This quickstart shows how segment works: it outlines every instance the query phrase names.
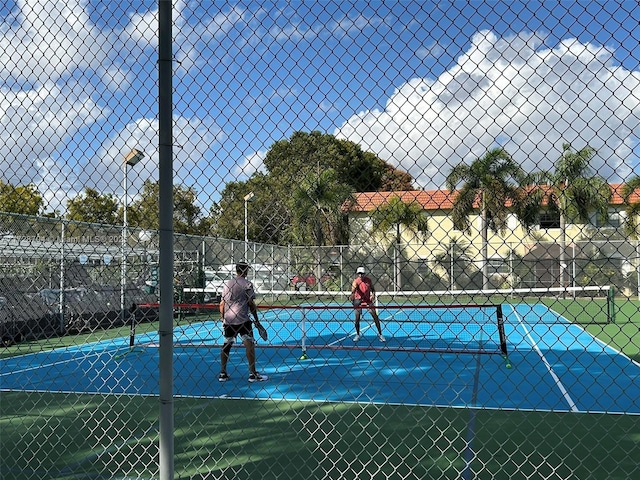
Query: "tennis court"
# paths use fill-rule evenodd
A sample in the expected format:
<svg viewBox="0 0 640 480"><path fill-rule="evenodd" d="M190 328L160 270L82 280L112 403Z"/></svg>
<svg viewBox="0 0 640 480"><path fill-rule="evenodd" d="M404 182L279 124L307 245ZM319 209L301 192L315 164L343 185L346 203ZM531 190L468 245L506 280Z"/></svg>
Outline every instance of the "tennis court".
<svg viewBox="0 0 640 480"><path fill-rule="evenodd" d="M282 313L266 311L262 320L269 332L270 340L258 344L258 369L270 377L268 382L249 385L243 348L239 344L232 351L229 366L230 381L218 383L221 329L218 321L182 322L174 328L174 390L177 397L291 400L452 407L467 407L564 412L594 412L640 414L640 365L592 336L542 304L503 304L502 308L508 355L506 359L496 338L497 326L483 318L475 322L480 327L468 328L463 325L484 314L467 309L471 317L458 324L448 321L442 311L436 314L445 321L425 321L434 338L422 328L417 334L423 339L418 343L403 324L410 323L413 333L416 324L402 320L403 310L381 309L380 314L387 341L383 343L377 337L368 313L363 314L362 337L357 343L353 341L352 309L320 310L313 318L303 317L308 326L301 330L300 319L291 314L282 319ZM5 391L74 392L105 394L158 395L158 371L148 366L158 364L159 348L156 333L137 336L135 349L129 351L129 337L3 359L0 363L0 388ZM305 344L307 359L300 359Z"/></svg>

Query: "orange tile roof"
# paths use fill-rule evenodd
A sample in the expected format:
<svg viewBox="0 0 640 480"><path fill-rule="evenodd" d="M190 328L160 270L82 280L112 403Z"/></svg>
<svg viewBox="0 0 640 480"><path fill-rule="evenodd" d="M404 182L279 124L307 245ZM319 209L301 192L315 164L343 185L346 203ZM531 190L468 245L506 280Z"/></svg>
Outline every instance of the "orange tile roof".
<svg viewBox="0 0 640 480"><path fill-rule="evenodd" d="M386 203L393 197L397 196L405 203L417 202L425 210L449 210L453 208L453 204L458 191L438 190L413 190L411 191L375 192L363 192L355 194L355 201L351 206L345 205L344 210L352 212L369 212ZM610 184L613 194L610 205L623 205L624 201L621 192L624 184ZM636 191L630 197L631 202L640 202L640 192Z"/></svg>
<svg viewBox="0 0 640 480"><path fill-rule="evenodd" d="M348 210L354 212L364 212L371 211L384 204L388 203L390 199L397 196L404 203L416 202L426 210L451 209L455 198L456 192L450 192L446 190L431 190L427 191L415 190L413 191L371 192L364 192L355 194L355 202Z"/></svg>

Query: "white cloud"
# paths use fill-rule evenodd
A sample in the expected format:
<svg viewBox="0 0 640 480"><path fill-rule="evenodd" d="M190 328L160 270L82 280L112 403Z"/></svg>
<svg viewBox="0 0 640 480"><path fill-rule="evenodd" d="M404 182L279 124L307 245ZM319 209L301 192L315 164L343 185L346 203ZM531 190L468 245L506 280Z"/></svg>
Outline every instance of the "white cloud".
<svg viewBox="0 0 640 480"><path fill-rule="evenodd" d="M263 163L267 153L266 151L259 151L245 157L242 162L234 167L231 173L239 180L243 178L248 178L256 172L266 172L266 169Z"/></svg>
<svg viewBox="0 0 640 480"><path fill-rule="evenodd" d="M108 114L109 109L101 108L91 101L82 91L78 92L63 89L52 83L47 83L36 89L19 92L13 92L7 89L2 89L2 98L0 102L0 123L2 127L0 134L0 169L3 173L3 180L16 184L38 183L41 179L42 165L38 160L48 157L63 144L63 140L83 126L91 124Z"/></svg>
<svg viewBox="0 0 640 480"><path fill-rule="evenodd" d="M66 199L74 196L89 187L104 193L113 193L118 199L123 198L123 158L133 147L145 153L145 158L134 167L128 169L127 180L127 194L133 198L141 191L143 183L147 180L158 181L159 163L158 140L158 120L143 118L126 125L110 137L96 153L95 157L89 160L91 168L79 168L75 175L63 172L65 166L57 168L66 179L49 180L53 186L65 185L64 203L56 207L63 213L66 209ZM189 119L182 117L174 117L174 143L173 148L174 184L188 186L195 185L200 191L208 181L207 170L215 143L220 140L221 131L212 121L206 122L199 119ZM49 197L61 198L60 193L48 192Z"/></svg>
<svg viewBox="0 0 640 480"><path fill-rule="evenodd" d="M605 47L581 43L574 39L565 39L554 48L541 48L542 35L524 34L513 37L498 38L493 32L482 31L473 36L469 50L463 53L453 67L435 79L413 78L398 88L388 100L385 109L361 112L347 120L335 133L339 137L355 142L393 164L411 173L421 188L441 188L451 168L461 162L470 162L498 145L503 146L528 171L552 169L561 152L563 142L568 142L577 150L588 144L598 152L592 164L595 170L611 182L621 181L631 173L631 148L637 136L640 117L640 72L626 70L613 64L612 52Z"/></svg>
<svg viewBox="0 0 640 480"><path fill-rule="evenodd" d="M140 14L131 14L126 25L121 28L101 30L90 21L86 1L24 0L16 3L12 12L0 26L1 61L0 76L0 169L3 181L17 185L33 183L44 197L47 211L65 212L67 200L89 187L122 197L122 156L132 148L141 148L148 156L147 162L132 172L130 192L135 192L146 178L157 179L157 121L141 118L123 126L109 117L112 108L99 105L91 96L100 82L112 91L126 91L135 76L131 69L141 48L148 48L150 39L157 37L157 10ZM204 156L220 131L213 125L203 126L204 122L177 118L175 123L181 130L175 133L176 144L201 151ZM177 173L187 177L195 172L186 150L176 148L175 155L180 161ZM89 132L96 122L105 122L109 133L100 146L95 140L95 131L89 134L86 142L78 133ZM199 140L198 145L192 145L193 139ZM185 6L179 2L174 8Z"/></svg>
<svg viewBox="0 0 640 480"><path fill-rule="evenodd" d="M5 85L9 83L38 85L62 77L77 68L91 68L97 70L101 68L110 49L104 45L115 40L111 35L106 35L92 24L85 8L85 2L71 0L63 2L55 0L24 0L16 3L15 22L10 21L1 25L0 43L4 46L0 51L0 79Z"/></svg>

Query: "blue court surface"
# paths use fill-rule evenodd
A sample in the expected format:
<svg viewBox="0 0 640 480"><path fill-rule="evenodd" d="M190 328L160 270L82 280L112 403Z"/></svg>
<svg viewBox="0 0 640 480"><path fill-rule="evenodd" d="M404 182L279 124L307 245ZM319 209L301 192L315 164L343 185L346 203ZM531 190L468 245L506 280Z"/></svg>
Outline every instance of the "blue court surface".
<svg viewBox="0 0 640 480"><path fill-rule="evenodd" d="M508 360L501 355L496 326L486 324L475 329L434 322L414 333L415 325L398 319L401 314L388 311L379 312L387 342L378 340L368 312L363 315L361 340L354 342L351 312L327 322L310 322L301 330L301 319L293 317L284 321L265 314L263 321L269 332L270 341L259 341L257 351L258 370L269 376L269 381L250 384L244 349L238 342L232 351L228 370L231 380L219 383L221 328L220 322L188 323L178 324L174 330L174 392L176 396L328 402L348 402L547 411L640 414L640 365L587 333L578 326L570 324L542 305L503 305ZM158 336L154 334L136 336L136 347L130 352L129 337L0 360L0 390L141 395L157 395L159 388L158 368L159 358ZM307 359L301 359L303 338L307 348ZM458 329L462 327L468 338L464 339ZM435 351L441 347L451 351Z"/></svg>

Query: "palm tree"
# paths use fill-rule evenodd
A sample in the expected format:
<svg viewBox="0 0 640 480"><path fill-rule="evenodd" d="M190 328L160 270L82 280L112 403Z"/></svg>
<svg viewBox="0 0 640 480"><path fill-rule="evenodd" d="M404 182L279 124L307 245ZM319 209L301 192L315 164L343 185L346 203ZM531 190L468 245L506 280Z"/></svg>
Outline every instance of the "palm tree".
<svg viewBox="0 0 640 480"><path fill-rule="evenodd" d="M476 158L470 165L460 164L454 167L446 179L447 188L451 191L455 190L459 183L464 182L459 190L452 209L452 220L456 229L468 233L470 229L469 217L478 207L481 212L482 268L483 280L483 288L487 289L489 285L488 270L488 229L502 233L506 231L509 212L509 204L518 204L523 196L521 186L526 179L522 169L503 148L497 148L489 151L481 158Z"/></svg>
<svg viewBox="0 0 640 480"><path fill-rule="evenodd" d="M428 222L424 215L424 210L422 206L415 201L407 203L403 202L400 197L396 195L390 198L387 203L381 205L374 210L371 215L372 227L372 232L379 232L386 233L393 230L395 235L396 254L395 258L396 282L397 288L400 289L402 284L401 273L401 268L399 268L399 257L401 250L402 237L401 235L403 226L407 229L415 233L428 231Z"/></svg>
<svg viewBox="0 0 640 480"><path fill-rule="evenodd" d="M640 215L640 201L631 201L631 197L640 187L640 176L635 176L623 185L621 192L626 206L625 211L626 215L625 222L625 228L632 237L638 239L640 236L638 220L638 216Z"/></svg>
<svg viewBox="0 0 640 480"><path fill-rule="evenodd" d="M464 289L472 285L473 278L477 270L468 252L469 243L458 237L451 237L449 245L445 246L444 251L435 255L434 260L435 266L445 273L445 277L448 278L448 286L451 291L456 290L456 287Z"/></svg>
<svg viewBox="0 0 640 480"><path fill-rule="evenodd" d="M528 212L523 223L527 225L533 224L533 219L538 216L545 202L549 211L559 215L561 235L560 254L560 274L559 281L561 286L565 285L564 272L566 264L566 221L578 221L582 223L588 223L590 219L590 213L595 211L599 216L606 217L612 194L607 181L593 172L589 165L592 158L595 154L595 150L588 146L578 151L573 150L569 144L565 143L560 157L556 163L554 172L540 172L529 177L531 184L540 187L532 189L527 199L525 206Z"/></svg>
<svg viewBox="0 0 640 480"><path fill-rule="evenodd" d="M316 278L320 279L322 275L321 266L322 257L321 248L327 238L330 245L335 245L343 235L346 228L345 215L341 206L352 197L352 188L348 185L340 182L334 169L329 168L317 173L312 173L306 176L293 190L291 207L292 221L292 237L298 239L303 245L311 235L317 248L316 271ZM320 282L316 282L319 289Z"/></svg>

